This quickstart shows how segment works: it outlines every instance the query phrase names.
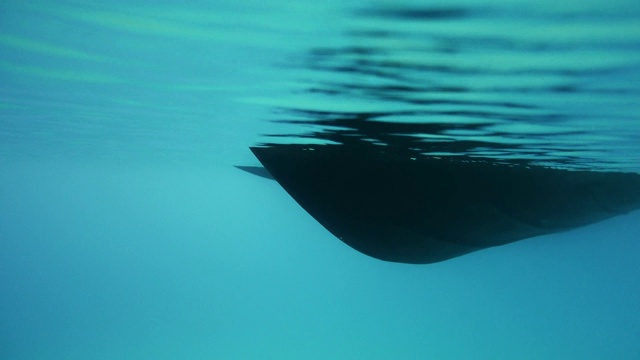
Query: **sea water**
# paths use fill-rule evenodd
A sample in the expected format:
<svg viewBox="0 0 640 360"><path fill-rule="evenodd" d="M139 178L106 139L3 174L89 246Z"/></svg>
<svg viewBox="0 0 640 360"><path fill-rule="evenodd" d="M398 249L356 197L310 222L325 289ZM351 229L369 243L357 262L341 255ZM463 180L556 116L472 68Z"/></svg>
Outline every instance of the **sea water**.
<svg viewBox="0 0 640 360"><path fill-rule="evenodd" d="M345 129L328 126L326 120L354 119L391 124L437 125L438 131L390 132L383 138L360 138L385 146L396 136L410 136L440 146L429 155L487 158L569 169L640 172L640 7L636 1L353 1L272 1L153 2L7 1L0 3L0 359L623 359L640 358L640 275L637 266L640 214L636 212L569 232L535 238L430 265L419 266L387 263L361 255L336 239L299 207L276 183L238 171L232 165L257 165L247 147L266 142L331 142L326 135Z"/></svg>

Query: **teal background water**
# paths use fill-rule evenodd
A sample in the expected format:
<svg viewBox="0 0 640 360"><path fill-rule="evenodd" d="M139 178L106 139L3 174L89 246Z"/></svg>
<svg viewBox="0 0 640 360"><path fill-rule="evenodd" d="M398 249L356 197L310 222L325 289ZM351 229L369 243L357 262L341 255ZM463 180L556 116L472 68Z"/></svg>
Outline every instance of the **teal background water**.
<svg viewBox="0 0 640 360"><path fill-rule="evenodd" d="M438 121L467 124L477 118L449 111L462 108L490 114L505 114L495 101L529 105L518 110L517 122L497 117L479 132L450 131L450 141L488 139L496 143L528 145L496 153L478 148L476 156L527 157L552 165L569 158L573 167L640 172L639 88L640 48L640 7L635 1L531 2L394 2L284 1L144 2L8 1L0 3L0 359L569 359L640 359L640 273L637 266L640 214L636 212L573 231L531 239L426 266L385 263L359 254L329 235L275 183L236 170L233 165L257 165L247 147L265 139L264 134L308 131L268 120L288 119L298 110L347 113L368 111L437 110ZM390 78L369 73L334 71L357 63L364 68L373 62L404 70L407 78ZM379 85L396 89L415 84L418 90L398 97L398 92L379 92ZM409 8L430 10L411 20L398 9ZM381 52L335 51L358 47ZM447 99L449 103L415 101Z"/></svg>

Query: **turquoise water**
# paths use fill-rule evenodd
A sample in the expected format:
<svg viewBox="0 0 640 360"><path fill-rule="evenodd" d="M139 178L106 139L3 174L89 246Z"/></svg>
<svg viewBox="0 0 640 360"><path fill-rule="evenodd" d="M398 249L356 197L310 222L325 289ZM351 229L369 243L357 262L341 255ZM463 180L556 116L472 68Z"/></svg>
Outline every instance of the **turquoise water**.
<svg viewBox="0 0 640 360"><path fill-rule="evenodd" d="M232 165L257 165L247 147L260 142L333 141L331 120L356 118L393 125L410 124L437 126L395 135L415 137L429 144L456 144L425 149L438 156L468 155L573 169L640 172L640 7L636 1L493 1L441 2L319 1L112 2L48 1L22 2L8 0L0 4L0 359L640 359L640 273L637 267L640 214L636 212L573 231L531 239L426 266L387 263L363 256L334 238L295 203L277 184L236 170Z"/></svg>

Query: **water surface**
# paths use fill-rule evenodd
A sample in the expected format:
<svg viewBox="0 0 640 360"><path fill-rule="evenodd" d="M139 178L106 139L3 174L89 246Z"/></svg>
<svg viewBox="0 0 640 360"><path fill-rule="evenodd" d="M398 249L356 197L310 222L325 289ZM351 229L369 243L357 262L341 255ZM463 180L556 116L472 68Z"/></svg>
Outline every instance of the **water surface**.
<svg viewBox="0 0 640 360"><path fill-rule="evenodd" d="M328 1L100 2L8 0L0 4L0 359L238 359L338 359L507 358L530 359L634 359L640 357L640 276L637 265L640 220L637 212L570 232L536 238L428 266L398 265L367 258L342 244L305 213L277 184L236 170L233 165L257 165L247 148L258 143L325 143L364 142L377 146L412 143L411 149L425 156L463 156L570 169L639 172L640 8L636 1L475 1L441 2Z"/></svg>

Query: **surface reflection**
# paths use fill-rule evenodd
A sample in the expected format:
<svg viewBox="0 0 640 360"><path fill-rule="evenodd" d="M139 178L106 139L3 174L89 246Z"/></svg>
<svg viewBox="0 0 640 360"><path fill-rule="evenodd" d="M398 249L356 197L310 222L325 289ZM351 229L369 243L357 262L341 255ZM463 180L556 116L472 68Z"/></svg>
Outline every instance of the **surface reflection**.
<svg viewBox="0 0 640 360"><path fill-rule="evenodd" d="M418 156L459 156L489 159L500 162L571 169L638 172L640 160L632 153L637 150L639 121L636 112L640 86L632 82L619 80L637 75L640 62L640 33L633 30L634 17L622 12L598 16L588 11L557 14L528 12L522 8L429 7L398 6L357 9L345 17L344 41L311 47L289 64L292 69L301 70L298 99L280 108L278 123L292 125L290 133L273 134L264 145L283 143L318 143L386 146Z"/></svg>

